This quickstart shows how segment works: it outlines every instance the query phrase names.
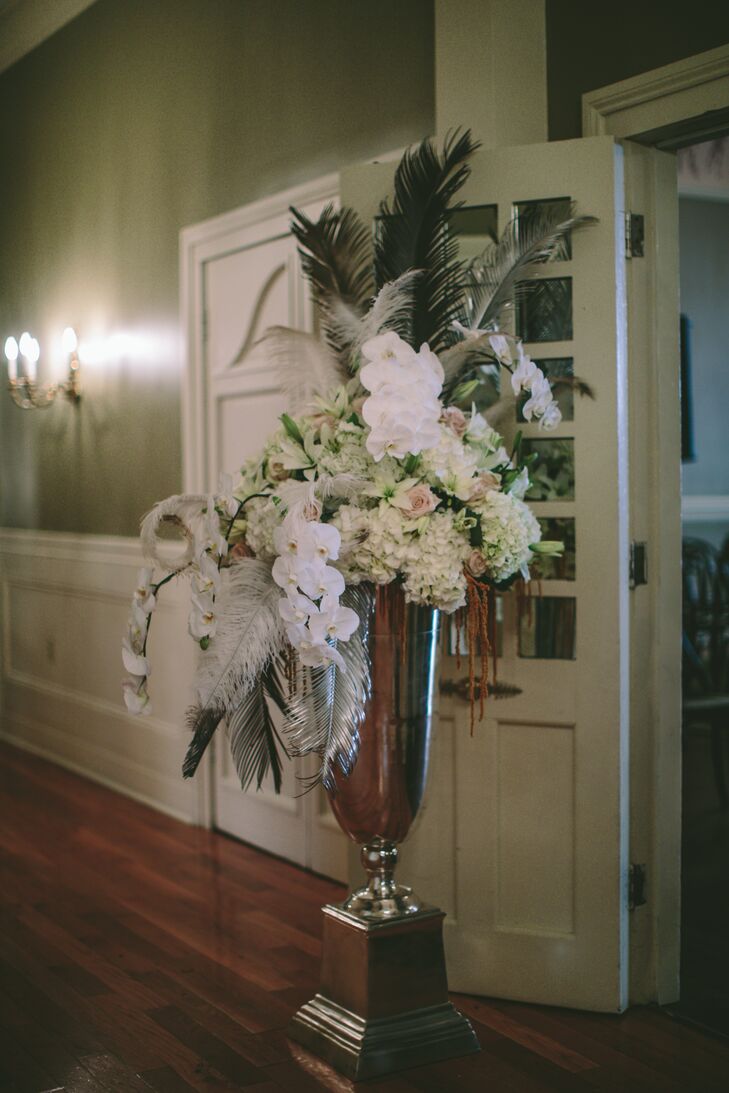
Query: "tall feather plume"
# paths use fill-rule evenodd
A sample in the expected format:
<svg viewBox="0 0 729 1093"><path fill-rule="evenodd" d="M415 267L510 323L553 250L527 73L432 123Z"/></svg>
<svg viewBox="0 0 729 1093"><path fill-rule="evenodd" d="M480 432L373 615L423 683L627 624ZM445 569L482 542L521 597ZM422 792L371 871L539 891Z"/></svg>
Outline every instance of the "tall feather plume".
<svg viewBox="0 0 729 1093"><path fill-rule="evenodd" d="M341 603L354 609L360 617L360 625L348 641L337 644L347 669L343 672L333 668L311 670L304 681L299 681L297 692L290 701L285 730L290 753L299 756L318 754L322 761L320 771L311 782L312 786L321 782L328 791L335 791L334 771L338 767L346 777L353 769L359 750L360 733L371 688L371 667L368 649L369 621L373 611L374 591L370 584L346 587Z"/></svg>
<svg viewBox="0 0 729 1093"><path fill-rule="evenodd" d="M140 535L144 556L171 571L178 571L186 567L193 557L193 523L207 506L208 498L203 494L184 494L172 496L154 506L144 517L141 524ZM160 542L157 533L163 522L180 530L186 542L186 548L182 555L173 560L159 555Z"/></svg>
<svg viewBox="0 0 729 1093"><path fill-rule="evenodd" d="M346 366L350 355L349 346L337 324L332 322L331 315L340 304L357 314L362 315L373 292L372 267L372 250L369 230L359 219L354 210L347 208L335 210L332 205L327 205L316 222L311 221L301 211L291 208L293 216L292 231L298 241L303 270L310 283L315 302L319 306L323 331L328 344Z"/></svg>
<svg viewBox="0 0 729 1093"><path fill-rule="evenodd" d="M345 382L349 378L333 351L317 337L309 333L281 326L274 326L267 329L257 344L261 347L287 399L289 412L298 414L308 411L314 395L325 395L334 387Z"/></svg>
<svg viewBox="0 0 729 1093"><path fill-rule="evenodd" d="M285 756L286 750L276 730L270 704L275 704L281 712L285 712L285 701L278 681L276 663L272 659L228 720L228 733L232 756L243 790L247 789L255 779L256 788L260 789L267 774L271 773L276 794L280 792L282 776L281 752Z"/></svg>
<svg viewBox="0 0 729 1093"><path fill-rule="evenodd" d="M469 325L475 330L493 324L498 324L505 310L513 306L520 293L538 292L539 280L528 280L547 261L562 253L569 234L580 227L596 223L596 218L589 216L575 216L573 206L569 218L564 219L564 204L556 203L544 207L525 220L515 217L508 224L498 242L491 244L477 261L471 264L470 271L474 281L468 285L472 301Z"/></svg>
<svg viewBox="0 0 729 1093"><path fill-rule="evenodd" d="M421 271L409 270L394 280L384 284L373 300L370 308L362 315L340 301L335 302L332 308L330 319L332 326L338 333L343 343L349 345L350 365L353 371L357 366L362 345L369 339L386 330L393 330L404 338L409 337L412 326L416 284Z"/></svg>
<svg viewBox="0 0 729 1093"><path fill-rule="evenodd" d="M284 643L283 624L277 608L281 593L273 579L270 565L258 559L243 558L234 565L222 571L222 586L217 605L218 629L208 648L201 654L196 679L196 686L202 707L220 709L231 715L273 657L279 653Z"/></svg>
<svg viewBox="0 0 729 1093"><path fill-rule="evenodd" d="M463 132L457 130L447 137L441 155L428 139L404 154L395 174L393 200L382 202L375 243L375 282L379 288L410 270L423 271L415 286L413 314L408 340L416 347L426 340L435 352L444 348L452 341L451 322L463 318L463 264L458 261L458 239L449 229L449 216L458 206L453 199L471 172L466 160L478 146L472 139L470 130Z"/></svg>

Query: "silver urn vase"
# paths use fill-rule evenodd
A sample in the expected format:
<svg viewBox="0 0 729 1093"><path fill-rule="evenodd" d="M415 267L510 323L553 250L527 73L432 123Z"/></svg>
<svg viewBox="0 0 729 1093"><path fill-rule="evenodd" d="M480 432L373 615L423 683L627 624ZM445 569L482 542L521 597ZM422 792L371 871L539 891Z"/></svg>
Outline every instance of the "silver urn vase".
<svg viewBox="0 0 729 1093"><path fill-rule="evenodd" d="M361 622L371 673L362 713L359 754L349 776L338 771L329 793L330 805L342 829L359 846L367 881L340 904L324 906L321 991L297 1013L289 1029L290 1037L356 1081L412 1066L480 1050L470 1023L449 1003L442 936L443 911L420 901L410 888L395 880L398 846L408 836L421 808L426 787L434 726L434 706L439 654L440 619L438 610L406 604L400 588L391 585L375 587Z"/></svg>

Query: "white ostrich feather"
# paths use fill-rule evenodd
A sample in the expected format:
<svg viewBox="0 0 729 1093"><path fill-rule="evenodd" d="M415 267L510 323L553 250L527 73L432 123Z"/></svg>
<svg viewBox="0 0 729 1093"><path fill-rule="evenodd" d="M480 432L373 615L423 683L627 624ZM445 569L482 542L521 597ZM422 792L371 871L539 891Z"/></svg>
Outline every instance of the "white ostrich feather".
<svg viewBox="0 0 729 1093"><path fill-rule="evenodd" d="M292 413L297 414L308 410L315 395L323 395L347 379L333 351L314 335L282 326L272 326L266 330L256 345L262 350L275 373L279 383L287 398L289 408Z"/></svg>
<svg viewBox="0 0 729 1093"><path fill-rule="evenodd" d="M375 297L369 310L362 316L340 300L334 300L329 309L329 322L338 337L349 346L350 360L354 361L360 353L362 345L368 340L386 329L397 329L407 324L412 312L415 283L422 271L410 270L383 286Z"/></svg>
<svg viewBox="0 0 729 1093"><path fill-rule="evenodd" d="M272 577L271 566L259 560L244 558L222 571L222 587L216 602L217 630L207 649L201 654L196 680L196 686L202 708L224 709L228 714L232 714L244 697L258 681L269 660L280 651L284 643L284 630L278 608L281 592Z"/></svg>
<svg viewBox="0 0 729 1093"><path fill-rule="evenodd" d="M142 520L140 535L143 551L146 557L170 571L178 572L187 567L193 558L194 548L194 534L192 525L195 520L207 506L208 498L203 494L183 494L172 496L157 504ZM160 544L169 547L169 541L160 540L157 535L158 529L163 522L168 522L178 527L186 541L186 550L177 558L161 557L159 553Z"/></svg>

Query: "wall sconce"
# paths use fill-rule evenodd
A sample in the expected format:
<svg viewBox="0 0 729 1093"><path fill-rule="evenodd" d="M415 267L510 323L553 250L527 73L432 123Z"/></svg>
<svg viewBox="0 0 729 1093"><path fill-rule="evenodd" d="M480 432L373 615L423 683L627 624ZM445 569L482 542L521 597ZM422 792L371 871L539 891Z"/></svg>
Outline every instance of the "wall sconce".
<svg viewBox="0 0 729 1093"><path fill-rule="evenodd" d="M23 409L45 408L51 405L60 393L74 404L79 402L81 395L77 336L73 328L67 327L62 334L62 352L67 361L68 377L66 381L39 387L37 383L37 366L40 354L39 342L26 331L21 336L19 342L11 336L6 339L5 346L8 374L8 389L16 405ZM18 375L19 361L21 362L22 374Z"/></svg>

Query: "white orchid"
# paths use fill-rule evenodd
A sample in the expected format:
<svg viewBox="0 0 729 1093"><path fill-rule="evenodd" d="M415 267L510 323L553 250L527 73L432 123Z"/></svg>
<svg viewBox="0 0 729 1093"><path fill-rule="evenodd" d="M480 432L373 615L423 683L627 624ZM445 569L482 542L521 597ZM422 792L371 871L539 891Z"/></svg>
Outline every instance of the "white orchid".
<svg viewBox="0 0 729 1093"><path fill-rule="evenodd" d="M532 380L530 388L530 397L524 405L522 411L525 420L530 421L532 416L541 417L552 402L551 386L541 370L537 369L537 374Z"/></svg>
<svg viewBox="0 0 729 1093"><path fill-rule="evenodd" d="M199 593L203 594L208 593L217 594L220 588L221 578L219 567L217 563L211 555L205 552L194 562L193 579L194 586Z"/></svg>
<svg viewBox="0 0 729 1093"><path fill-rule="evenodd" d="M201 594L193 593L191 597L192 605L188 620L188 629L191 637L197 641L214 638L217 627L217 617L215 611L214 598L210 593Z"/></svg>
<svg viewBox="0 0 729 1093"><path fill-rule="evenodd" d="M289 590L286 596L281 598L278 606L281 617L289 626L304 627L311 617L317 614L318 609L311 599L295 590Z"/></svg>
<svg viewBox="0 0 729 1093"><path fill-rule="evenodd" d="M275 582L286 591L298 589L301 578L306 579L313 566L304 562L292 554L278 556L273 563L272 574Z"/></svg>
<svg viewBox="0 0 729 1093"><path fill-rule="evenodd" d="M491 348L498 361L503 364L510 365L512 361L513 357L512 351L509 339L502 334L491 334L488 339Z"/></svg>
<svg viewBox="0 0 729 1093"><path fill-rule="evenodd" d="M523 347L520 342L518 347L519 357L518 363L511 376L511 382L513 391L515 396L519 395L523 389L530 390L533 382L537 377L537 373L543 375L537 366L523 350Z"/></svg>
<svg viewBox="0 0 729 1093"><path fill-rule="evenodd" d="M215 499L211 494L207 500L207 507L203 519L199 521L195 529L194 555L197 559L206 551L222 557L226 555L228 547L227 541L221 532L220 525L220 519L215 507Z"/></svg>
<svg viewBox="0 0 729 1093"><path fill-rule="evenodd" d="M552 400L545 409L539 422L540 429L549 430L557 427L562 422L562 413L556 400Z"/></svg>
<svg viewBox="0 0 729 1093"><path fill-rule="evenodd" d="M142 651L127 635L122 642L122 659L126 670L130 675L142 678L148 676L150 672L150 666L149 661Z"/></svg>
<svg viewBox="0 0 729 1093"><path fill-rule="evenodd" d="M415 359L415 352L395 331L386 331L364 342L361 348L362 355L368 361L378 363L394 361L404 363Z"/></svg>
<svg viewBox="0 0 729 1093"><path fill-rule="evenodd" d="M324 642L316 642L304 638L297 647L298 655L303 666L310 667L326 667L333 663L339 670L346 671L346 665L340 653L332 646Z"/></svg>
<svg viewBox="0 0 729 1093"><path fill-rule="evenodd" d="M146 687L146 679L139 680L131 678L123 681L123 695L126 707L129 713L136 715L149 715L152 709L148 693Z"/></svg>
<svg viewBox="0 0 729 1093"><path fill-rule="evenodd" d="M223 471L220 476L218 491L216 498L216 505L220 509L228 516L232 519L237 513L240 506L240 502L235 496L233 492L233 476Z"/></svg>
<svg viewBox="0 0 729 1093"><path fill-rule="evenodd" d="M326 595L338 598L343 593L345 586L345 581L340 571L331 566L325 565L307 566L300 576L299 586L303 592L311 598L317 600Z"/></svg>
<svg viewBox="0 0 729 1093"><path fill-rule="evenodd" d="M328 639L338 639L347 641L359 626L359 617L355 611L339 604L338 600L330 596L323 596L320 610L309 619L309 630L315 642L322 642Z"/></svg>
<svg viewBox="0 0 729 1093"><path fill-rule="evenodd" d="M133 597L133 601L141 610L145 615L149 615L154 609L156 602L152 579L154 571L153 567L146 567L138 570L137 585Z"/></svg>

